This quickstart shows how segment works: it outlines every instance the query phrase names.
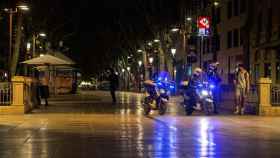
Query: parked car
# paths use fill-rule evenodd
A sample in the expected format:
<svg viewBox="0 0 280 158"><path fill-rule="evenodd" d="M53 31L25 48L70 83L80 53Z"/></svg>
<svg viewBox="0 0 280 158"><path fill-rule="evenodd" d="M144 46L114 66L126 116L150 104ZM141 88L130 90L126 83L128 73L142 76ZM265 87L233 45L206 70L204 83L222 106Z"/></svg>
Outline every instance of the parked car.
<svg viewBox="0 0 280 158"><path fill-rule="evenodd" d="M79 84L79 88L82 90L96 90L97 89L97 85L91 82L86 81L83 81Z"/></svg>

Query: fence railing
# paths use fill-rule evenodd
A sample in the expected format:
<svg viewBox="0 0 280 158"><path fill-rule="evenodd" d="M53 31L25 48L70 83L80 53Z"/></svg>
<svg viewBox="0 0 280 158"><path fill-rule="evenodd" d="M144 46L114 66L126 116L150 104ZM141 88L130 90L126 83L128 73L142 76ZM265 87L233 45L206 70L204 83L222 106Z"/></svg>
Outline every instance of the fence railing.
<svg viewBox="0 0 280 158"><path fill-rule="evenodd" d="M12 100L12 90L11 86L12 87L10 82L1 82L0 85L0 106L6 105L10 105Z"/></svg>
<svg viewBox="0 0 280 158"><path fill-rule="evenodd" d="M280 106L280 87L272 87L271 90L271 104L274 106Z"/></svg>

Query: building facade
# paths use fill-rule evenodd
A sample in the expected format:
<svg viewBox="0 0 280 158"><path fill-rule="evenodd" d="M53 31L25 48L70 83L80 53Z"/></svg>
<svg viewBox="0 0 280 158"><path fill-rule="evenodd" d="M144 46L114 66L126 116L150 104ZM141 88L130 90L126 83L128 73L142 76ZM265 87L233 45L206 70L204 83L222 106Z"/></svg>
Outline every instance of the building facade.
<svg viewBox="0 0 280 158"><path fill-rule="evenodd" d="M220 20L217 27L219 36L219 50L217 50L217 59L220 64L220 72L223 79L223 84L231 84L233 81L234 73L238 64L244 63L244 37L243 30L247 20L247 0L224 0L220 2Z"/></svg>
<svg viewBox="0 0 280 158"><path fill-rule="evenodd" d="M255 16L252 16L252 28L250 34L251 47L250 56L251 56L250 65L252 72L252 81L256 84L260 77L268 77L272 79L273 84L280 85L280 12L279 8L280 2L279 0L258 0L254 5L253 12Z"/></svg>
<svg viewBox="0 0 280 158"><path fill-rule="evenodd" d="M192 11L192 15L195 20L200 16L207 16L211 17L211 28L208 36L202 38L199 36L196 37L196 52L197 62L193 64L193 67L205 67L209 62L216 61L220 62L219 70L224 84L231 84L233 80L234 73L237 65L244 62L244 52L243 29L247 21L247 8L248 0L202 0L201 2L197 2L200 0L194 0L193 4L203 4L201 5L195 5L195 11Z"/></svg>

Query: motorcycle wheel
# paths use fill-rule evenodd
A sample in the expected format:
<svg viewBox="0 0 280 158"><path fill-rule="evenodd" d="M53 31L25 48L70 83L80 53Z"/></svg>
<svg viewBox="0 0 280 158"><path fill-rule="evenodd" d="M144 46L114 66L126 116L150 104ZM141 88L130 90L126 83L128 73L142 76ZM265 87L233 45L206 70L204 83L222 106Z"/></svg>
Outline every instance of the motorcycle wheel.
<svg viewBox="0 0 280 158"><path fill-rule="evenodd" d="M167 109L167 105L166 104L161 102L159 106L159 115L164 115L165 114Z"/></svg>

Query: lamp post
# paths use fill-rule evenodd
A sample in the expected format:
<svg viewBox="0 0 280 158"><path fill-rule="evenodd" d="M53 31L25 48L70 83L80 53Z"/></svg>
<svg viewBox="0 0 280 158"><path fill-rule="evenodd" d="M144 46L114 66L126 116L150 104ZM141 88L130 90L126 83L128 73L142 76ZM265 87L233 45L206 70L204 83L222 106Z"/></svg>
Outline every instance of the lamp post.
<svg viewBox="0 0 280 158"><path fill-rule="evenodd" d="M18 5L14 8L16 9L10 8L6 8L3 10L9 14L9 51L8 60L10 72L9 77L10 80L11 78L11 77L15 75L16 71L17 63L19 55L20 48L21 42L21 37L22 31L21 33L22 21L22 16L23 15L19 14L17 20L17 25L16 29L17 29L16 33L15 46L14 53L13 50L13 42L12 44L13 38L13 15L17 13L21 13L18 11L28 11L29 9L27 5Z"/></svg>
<svg viewBox="0 0 280 158"><path fill-rule="evenodd" d="M130 88L130 72L131 68L129 67L127 67L128 75L128 82L127 89L129 92Z"/></svg>
<svg viewBox="0 0 280 158"><path fill-rule="evenodd" d="M212 18L213 20L213 34L212 38L214 45L212 48L213 56L213 60L216 61L217 59L217 45L219 41L218 38L219 38L218 35L217 27L219 15L218 14L218 8L220 4L218 0L215 0L213 4L213 8L212 10L214 14L213 13L214 17Z"/></svg>
<svg viewBox="0 0 280 158"><path fill-rule="evenodd" d="M11 8L6 8L3 10L9 14L9 58L8 60L10 63L13 52L12 49L13 49L12 42L13 38L12 40L13 26L13 15L19 12L18 11L18 10L27 11L29 10L29 7L26 5L17 5L15 9Z"/></svg>
<svg viewBox="0 0 280 158"><path fill-rule="evenodd" d="M139 74L138 72L139 78L139 92L141 92L141 79L142 81L141 74L141 70L143 62L140 60L138 62L139 70Z"/></svg>
<svg viewBox="0 0 280 158"><path fill-rule="evenodd" d="M151 80L152 78L152 74L153 72L152 71L154 58L153 57L149 57L149 62L150 66L149 71L149 76Z"/></svg>
<svg viewBox="0 0 280 158"><path fill-rule="evenodd" d="M34 33L32 37L32 52L33 56L34 56L38 55L36 53L36 40L40 37L44 37L48 36L44 33L42 32L38 34Z"/></svg>
<svg viewBox="0 0 280 158"><path fill-rule="evenodd" d="M125 90L126 86L126 79L125 74L125 70L126 69L122 68L122 78L123 82L122 89Z"/></svg>
<svg viewBox="0 0 280 158"><path fill-rule="evenodd" d="M172 48L171 51L173 59L172 65L173 69L172 72L173 76L172 74L173 77L173 80L175 80L175 59L176 49L174 48Z"/></svg>

